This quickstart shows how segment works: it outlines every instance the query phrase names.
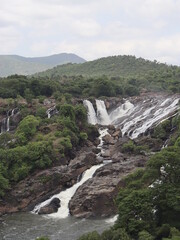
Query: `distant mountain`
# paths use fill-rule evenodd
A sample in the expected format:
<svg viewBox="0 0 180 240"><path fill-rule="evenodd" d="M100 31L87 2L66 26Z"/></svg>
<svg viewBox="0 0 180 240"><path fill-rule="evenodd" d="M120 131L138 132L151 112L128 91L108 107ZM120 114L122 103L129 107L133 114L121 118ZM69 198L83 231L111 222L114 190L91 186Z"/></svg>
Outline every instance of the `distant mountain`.
<svg viewBox="0 0 180 240"><path fill-rule="evenodd" d="M63 76L61 75L74 76L81 75L86 76L90 76L92 77L105 75L110 77L114 77L118 76L123 77L132 77L143 76L151 73L168 71L170 68L171 70L173 66L168 66L167 64L159 63L156 61L152 61L146 60L142 58L137 58L134 56L129 56L126 55L122 56L114 56L103 58L98 59L93 61L89 61L81 64L67 64L55 67L44 72L38 74L38 75L43 76Z"/></svg>
<svg viewBox="0 0 180 240"><path fill-rule="evenodd" d="M0 55L0 77L4 77L15 74L29 75L34 73L41 72L58 65L70 63L84 63L85 61L84 59L74 54L62 53L61 54L57 54L49 56L29 58L16 55Z"/></svg>

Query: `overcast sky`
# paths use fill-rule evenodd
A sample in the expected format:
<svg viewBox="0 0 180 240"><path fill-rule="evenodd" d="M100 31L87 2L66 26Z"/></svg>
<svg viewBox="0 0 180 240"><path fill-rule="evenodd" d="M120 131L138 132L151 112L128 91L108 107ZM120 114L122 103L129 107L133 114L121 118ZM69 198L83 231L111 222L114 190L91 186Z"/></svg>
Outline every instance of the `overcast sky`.
<svg viewBox="0 0 180 240"><path fill-rule="evenodd" d="M0 0L0 54L16 54L26 56L42 56L65 52L74 53L88 60L91 60L110 55L133 55L171 64L176 64L180 65L180 0Z"/></svg>

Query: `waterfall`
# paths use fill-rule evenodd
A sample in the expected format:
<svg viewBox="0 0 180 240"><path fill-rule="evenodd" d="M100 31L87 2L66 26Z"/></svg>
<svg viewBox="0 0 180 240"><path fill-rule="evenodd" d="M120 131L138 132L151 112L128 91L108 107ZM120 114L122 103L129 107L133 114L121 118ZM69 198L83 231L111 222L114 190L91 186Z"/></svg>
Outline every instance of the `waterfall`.
<svg viewBox="0 0 180 240"><path fill-rule="evenodd" d="M89 123L94 125L97 124L97 120L96 113L94 109L93 104L88 100L84 100L83 103L86 108L87 108L88 114L87 112L88 120Z"/></svg>
<svg viewBox="0 0 180 240"><path fill-rule="evenodd" d="M130 115L134 109L134 105L128 100L127 101L113 111L111 112L110 116L109 116L112 122L112 123L116 121L118 118L122 118L122 117Z"/></svg>
<svg viewBox="0 0 180 240"><path fill-rule="evenodd" d="M159 123L171 113L172 113L178 109L179 108L178 104L179 102L179 97L178 99L174 99L172 103L170 105L166 106L166 104L163 104L163 103L157 106L158 108L155 112L152 117L143 122L142 126L139 127L135 129L131 136L132 139L136 138L142 133L143 133L152 126Z"/></svg>
<svg viewBox="0 0 180 240"><path fill-rule="evenodd" d="M106 108L104 101L100 100L97 100L96 98L97 113L97 115L98 123L102 125L109 125L111 122L108 114Z"/></svg>
<svg viewBox="0 0 180 240"><path fill-rule="evenodd" d="M1 133L0 134L4 133L6 130L6 118L4 118L1 122Z"/></svg>
<svg viewBox="0 0 180 240"><path fill-rule="evenodd" d="M54 106L52 107L48 109L47 108L46 114L47 114L49 119L52 118L50 117L58 113L57 108L56 110L56 106Z"/></svg>
<svg viewBox="0 0 180 240"><path fill-rule="evenodd" d="M10 129L10 116L8 116L7 121L7 131L6 129L7 133Z"/></svg>
<svg viewBox="0 0 180 240"><path fill-rule="evenodd" d="M68 217L69 213L69 207L68 209L69 202L75 193L79 186L80 186L84 183L89 179L92 178L97 169L101 168L101 167L110 162L111 161L105 161L101 164L92 166L91 168L86 170L83 174L80 180L81 181L79 181L71 187L55 195L43 202L35 206L34 210L31 212L36 213L38 213L41 208L49 204L53 198L58 198L61 202L61 206L56 213L49 214L49 216L57 218L64 218ZM105 128L107 129L99 129L100 137L99 135L100 143L97 147L101 149L101 152L103 152L103 136L104 136L109 133L106 131L109 129ZM99 154L95 155L98 156Z"/></svg>
<svg viewBox="0 0 180 240"><path fill-rule="evenodd" d="M48 119L51 118L51 113L50 115L51 108L47 110L46 113L48 115Z"/></svg>
<svg viewBox="0 0 180 240"><path fill-rule="evenodd" d="M19 112L18 108L14 108L14 109L8 111L7 113L7 117L2 120L1 123L1 130L0 134L1 134L5 132L9 132L10 130L10 118L12 117Z"/></svg>
<svg viewBox="0 0 180 240"><path fill-rule="evenodd" d="M92 104L88 100L84 100L84 104L88 110L88 121L93 124L98 123L102 125L107 125L111 124L115 126L120 128L122 132L122 135L128 135L132 139L137 138L141 134L145 133L148 129L158 124L163 120L167 118L167 119L175 113L179 108L179 97L175 96L166 98L162 96L153 96L143 101L138 101L133 105L129 100L125 100L125 102L120 106L116 108L108 115L104 101L100 100L96 100L97 114L96 114ZM94 121L91 119L95 119Z"/></svg>
<svg viewBox="0 0 180 240"><path fill-rule="evenodd" d="M80 186L93 176L93 175L97 169L103 166L105 164L100 164L98 165L92 166L91 168L85 171L80 181L75 184L71 187L53 196L49 199L36 206L33 211L34 213L38 213L38 212L42 206L43 207L49 204L53 198L57 198L60 199L61 203L61 206L56 213L49 214L49 216L57 218L64 218L68 217L69 213L69 209L68 206L69 202L75 193L79 186Z"/></svg>

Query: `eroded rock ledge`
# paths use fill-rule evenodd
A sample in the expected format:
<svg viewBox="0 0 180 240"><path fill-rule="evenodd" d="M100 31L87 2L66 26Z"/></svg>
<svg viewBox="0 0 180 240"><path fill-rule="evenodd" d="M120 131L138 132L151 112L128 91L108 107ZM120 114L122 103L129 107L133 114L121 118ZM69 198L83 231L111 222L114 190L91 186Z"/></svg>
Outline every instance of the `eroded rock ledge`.
<svg viewBox="0 0 180 240"><path fill-rule="evenodd" d="M114 162L108 164L97 170L93 178L89 180L79 187L69 204L70 212L72 216L79 217L99 217L97 216L105 217L113 215L117 212L116 206L114 200L117 195L120 188L124 186L124 182L123 178L130 173L140 166L142 167L145 163L147 159L145 156L134 156L127 159L120 158Z"/></svg>

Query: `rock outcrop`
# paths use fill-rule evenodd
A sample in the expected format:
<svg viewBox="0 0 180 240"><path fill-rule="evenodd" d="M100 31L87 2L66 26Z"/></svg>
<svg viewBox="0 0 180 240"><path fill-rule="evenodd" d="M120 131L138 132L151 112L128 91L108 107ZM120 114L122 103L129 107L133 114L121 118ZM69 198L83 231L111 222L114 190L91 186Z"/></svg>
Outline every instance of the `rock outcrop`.
<svg viewBox="0 0 180 240"><path fill-rule="evenodd" d="M53 198L50 203L46 205L43 207L41 207L38 213L38 214L42 215L43 214L50 214L58 211L58 209L60 206L60 200L57 198Z"/></svg>
<svg viewBox="0 0 180 240"><path fill-rule="evenodd" d="M116 197L120 188L124 186L124 182L123 178L127 175L132 172L140 166L142 167L146 162L147 158L142 156L136 156L132 157L127 158L129 159L120 158L118 162L113 162L108 164L97 170L94 177L86 182L81 186L80 186L71 200L69 204L70 212L72 216L79 217L88 217L101 216L105 217L110 216L116 213L117 209L114 200Z"/></svg>
<svg viewBox="0 0 180 240"><path fill-rule="evenodd" d="M65 189L70 187L77 182L78 177L86 170L93 165L99 164L100 160L96 159L96 155L91 152L91 148L86 147L86 148L81 150L77 156L77 157L70 161L70 163L67 167L67 165L56 166L49 169L38 172L28 177L14 186L12 188L4 197L0 203L0 215L7 213L22 211L29 211L33 209L35 205L47 199L57 193Z"/></svg>

